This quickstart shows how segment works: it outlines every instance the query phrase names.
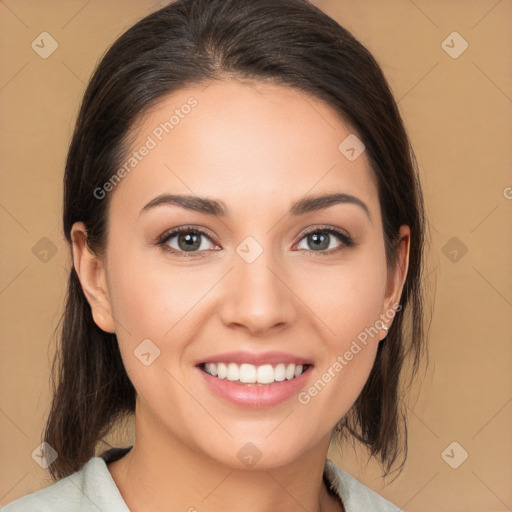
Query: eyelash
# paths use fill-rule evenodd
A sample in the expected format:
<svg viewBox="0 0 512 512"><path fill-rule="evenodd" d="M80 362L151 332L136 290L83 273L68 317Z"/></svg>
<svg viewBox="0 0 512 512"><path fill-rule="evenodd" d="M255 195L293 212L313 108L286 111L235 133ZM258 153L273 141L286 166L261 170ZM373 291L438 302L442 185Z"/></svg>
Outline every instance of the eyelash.
<svg viewBox="0 0 512 512"><path fill-rule="evenodd" d="M209 233L202 229L189 226L183 226L167 232L162 235L157 239L156 244L166 251L179 256L195 258L202 257L205 251L199 251L193 252L179 251L169 247L166 243L174 237L182 233L188 233L201 234L215 243ZM328 256L345 248L353 247L357 245L351 237L344 232L336 228L331 227L325 228L319 228L317 227L303 233L299 241L313 233L327 233L335 236L343 244L338 247L330 250L316 251L304 249L299 250L314 253L314 257L321 256Z"/></svg>

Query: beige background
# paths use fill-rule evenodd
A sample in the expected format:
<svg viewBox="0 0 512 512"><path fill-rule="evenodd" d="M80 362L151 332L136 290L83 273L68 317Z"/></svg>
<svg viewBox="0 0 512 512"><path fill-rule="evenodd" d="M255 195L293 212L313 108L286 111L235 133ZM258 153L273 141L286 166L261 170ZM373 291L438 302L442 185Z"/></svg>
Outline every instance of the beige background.
<svg viewBox="0 0 512 512"><path fill-rule="evenodd" d="M374 53L389 80L400 107L418 157L432 229L432 249L428 256L427 284L436 298L430 340L431 365L406 401L409 405L409 456L403 473L392 483L380 481L377 463L365 464L365 450L330 451L331 458L352 475L409 512L430 511L498 512L512 509L511 404L512 250L510 222L512 209L512 1L317 0L316 4L346 27ZM61 230L61 184L66 151L83 89L97 60L120 33L146 14L164 4L148 1L0 0L0 147L1 161L0 218L1 234L0 300L2 339L0 365L0 505L50 484L48 475L30 456L41 441L41 432L49 407L49 371L54 349L54 332L61 313L69 261ZM58 41L58 49L44 60L30 45L44 31ZM452 442L458 443L448 460L458 460L464 449L469 456L456 470L449 466L442 455ZM461 52L464 39L470 46L455 59L443 49L442 42L455 30L463 39L451 35L444 44L450 52ZM106 440L112 444L126 444L131 433Z"/></svg>

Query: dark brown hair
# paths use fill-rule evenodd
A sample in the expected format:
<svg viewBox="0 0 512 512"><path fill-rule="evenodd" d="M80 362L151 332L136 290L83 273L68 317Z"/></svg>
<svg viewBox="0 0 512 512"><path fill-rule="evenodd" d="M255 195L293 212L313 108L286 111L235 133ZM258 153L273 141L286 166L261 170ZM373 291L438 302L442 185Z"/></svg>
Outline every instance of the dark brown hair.
<svg viewBox="0 0 512 512"><path fill-rule="evenodd" d="M103 254L107 237L108 197L99 201L93 192L114 175L129 147L131 131L140 117L170 93L189 86L226 78L287 86L322 100L338 113L342 121L351 125L366 146L366 153L377 178L388 269L397 263L395 245L400 226L404 224L411 228L409 267L401 299L402 310L396 315L386 339L380 342L374 365L365 386L347 415L340 420L333 432L339 440L352 437L367 446L370 456L377 456L387 475L400 452L407 453L407 431L402 411L400 379L405 361L412 361L409 373L412 381L426 348L426 334L422 277L425 225L422 194L413 153L396 104L383 73L369 51L333 19L305 0L178 0L144 18L117 39L100 61L86 89L67 157L64 181L63 230L71 249L70 231L75 222L83 221L87 230L87 243L93 252ZM57 451L58 457L49 468L54 481L78 470L94 455L99 442L119 420L134 412L136 392L124 368L115 334L105 333L95 324L76 272L71 268L60 340L52 370L53 399L43 438ZM400 417L404 420L404 432L400 431Z"/></svg>

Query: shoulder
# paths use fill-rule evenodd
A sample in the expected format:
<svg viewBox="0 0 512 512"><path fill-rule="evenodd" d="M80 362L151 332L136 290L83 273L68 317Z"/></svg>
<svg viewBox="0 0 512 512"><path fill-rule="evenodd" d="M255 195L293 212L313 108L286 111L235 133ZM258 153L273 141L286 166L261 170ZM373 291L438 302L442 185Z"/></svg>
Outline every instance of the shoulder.
<svg viewBox="0 0 512 512"><path fill-rule="evenodd" d="M0 512L70 512L96 512L100 510L109 510L109 512L130 512L123 500L108 469L104 458L98 456L92 458L78 471L49 486L15 500L1 508Z"/></svg>
<svg viewBox="0 0 512 512"><path fill-rule="evenodd" d="M349 474L337 466L331 461L326 458L325 475L330 483L331 489L342 499L346 512L356 512L370 510L373 512L400 512L402 509L384 498L357 480Z"/></svg>
<svg viewBox="0 0 512 512"><path fill-rule="evenodd" d="M58 512L68 510L84 511L89 509L83 507L85 497L84 492L86 485L86 475L95 464L92 458L81 470L47 487L26 495L10 503L2 508L0 512L42 512L51 511Z"/></svg>

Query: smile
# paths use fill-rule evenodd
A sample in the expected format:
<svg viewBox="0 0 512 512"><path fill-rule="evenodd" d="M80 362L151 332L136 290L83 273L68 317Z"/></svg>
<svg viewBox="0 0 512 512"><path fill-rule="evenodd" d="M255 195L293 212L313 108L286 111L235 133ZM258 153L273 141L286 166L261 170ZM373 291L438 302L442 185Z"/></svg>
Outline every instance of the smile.
<svg viewBox="0 0 512 512"><path fill-rule="evenodd" d="M308 365L279 363L276 365L267 364L256 366L251 364L245 363L239 365L235 363L220 363L204 363L199 367L206 373L219 379L226 379L233 382L246 383L269 384L286 380L291 380L300 376L307 369Z"/></svg>
<svg viewBox="0 0 512 512"><path fill-rule="evenodd" d="M236 406L244 408L263 408L275 406L296 396L306 385L312 375L313 365L309 364L278 363L274 366L267 364L259 366L243 363L239 365L235 363L203 363L196 366L196 371L210 393L224 401Z"/></svg>

